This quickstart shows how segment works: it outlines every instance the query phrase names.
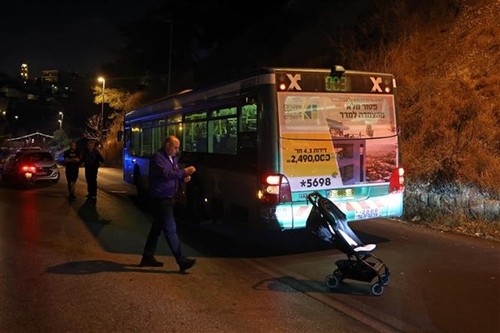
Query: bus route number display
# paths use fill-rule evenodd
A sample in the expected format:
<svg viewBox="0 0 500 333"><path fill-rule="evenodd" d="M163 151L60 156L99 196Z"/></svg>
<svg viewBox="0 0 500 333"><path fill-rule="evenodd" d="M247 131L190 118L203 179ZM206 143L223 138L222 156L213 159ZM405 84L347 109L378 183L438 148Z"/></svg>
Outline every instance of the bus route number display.
<svg viewBox="0 0 500 333"><path fill-rule="evenodd" d="M343 92L348 91L348 86L346 77L338 77L326 76L325 79L325 91L332 92L337 92L341 91Z"/></svg>

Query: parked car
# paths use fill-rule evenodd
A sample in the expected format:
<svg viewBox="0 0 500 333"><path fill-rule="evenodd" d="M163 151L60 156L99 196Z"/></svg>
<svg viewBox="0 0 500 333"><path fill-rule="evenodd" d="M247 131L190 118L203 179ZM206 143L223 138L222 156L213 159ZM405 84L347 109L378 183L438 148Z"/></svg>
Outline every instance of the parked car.
<svg viewBox="0 0 500 333"><path fill-rule="evenodd" d="M36 149L23 149L18 151L14 154L9 156L5 162L2 176L2 180L6 182L12 182L21 185L28 185L41 182L57 183L61 177L55 160L51 153L47 151Z"/></svg>

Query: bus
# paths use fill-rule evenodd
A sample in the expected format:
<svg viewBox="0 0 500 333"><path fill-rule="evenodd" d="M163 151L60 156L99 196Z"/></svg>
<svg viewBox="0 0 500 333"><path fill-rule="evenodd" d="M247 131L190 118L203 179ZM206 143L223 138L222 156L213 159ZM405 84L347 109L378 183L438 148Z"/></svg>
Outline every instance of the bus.
<svg viewBox="0 0 500 333"><path fill-rule="evenodd" d="M279 230L303 229L312 206L305 199L308 193L316 191L330 199L346 214L348 222L376 218L399 217L403 212L404 176L399 145L395 78L392 74L347 70L337 65L330 68L263 68L234 79L171 95L127 113L124 122L124 158L123 163L124 181L135 185L140 193L147 190L149 161L153 153L162 147L165 137L174 133L181 141L180 162L197 167L197 171L179 193L177 202L194 220L207 219Z"/></svg>

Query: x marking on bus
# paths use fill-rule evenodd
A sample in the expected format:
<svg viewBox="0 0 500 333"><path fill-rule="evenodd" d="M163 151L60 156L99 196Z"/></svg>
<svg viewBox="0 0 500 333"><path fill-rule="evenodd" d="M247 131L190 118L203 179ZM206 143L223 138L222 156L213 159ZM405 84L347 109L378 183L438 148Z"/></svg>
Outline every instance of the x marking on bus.
<svg viewBox="0 0 500 333"><path fill-rule="evenodd" d="M371 92L382 92L380 85L382 82L382 78L380 77L377 78L371 77L370 78L373 84L373 86L371 90Z"/></svg>
<svg viewBox="0 0 500 333"><path fill-rule="evenodd" d="M295 89L300 91L302 89L299 84L298 81L302 80L301 79L301 74L295 74L293 77L292 74L287 74L287 76L291 82L288 88L288 90L292 90Z"/></svg>

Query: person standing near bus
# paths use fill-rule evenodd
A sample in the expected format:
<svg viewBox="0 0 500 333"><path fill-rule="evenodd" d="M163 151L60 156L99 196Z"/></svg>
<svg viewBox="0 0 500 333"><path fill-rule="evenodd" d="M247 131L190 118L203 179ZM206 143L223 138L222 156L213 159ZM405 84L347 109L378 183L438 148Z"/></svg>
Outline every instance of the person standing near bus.
<svg viewBox="0 0 500 333"><path fill-rule="evenodd" d="M87 184L87 198L95 200L97 197L97 179L98 169L100 165L104 160L99 150L95 146L96 144L94 140L88 140L87 143L86 148L82 156L82 160L85 168L85 176Z"/></svg>
<svg viewBox="0 0 500 333"><path fill-rule="evenodd" d="M162 262L157 261L154 257L156 251L158 239L163 230L166 241L179 267L181 273L183 273L195 264L196 259L187 257L183 254L180 241L177 234L177 228L174 216L174 198L181 181L188 182L191 180L191 176L196 170L194 166L189 166L181 169L178 164L178 154L180 147L180 141L175 135L170 135L165 139L163 147L154 153L150 161L149 173L150 195L153 201L153 206L154 218L144 249L140 266L147 266L158 267L163 266Z"/></svg>
<svg viewBox="0 0 500 333"><path fill-rule="evenodd" d="M68 200L73 202L76 198L75 193L76 186L76 182L78 178L80 163L81 159L81 155L77 148L77 144L76 141L71 141L69 145L69 149L68 149L63 153L65 169L65 174L67 182L68 192L69 193Z"/></svg>

